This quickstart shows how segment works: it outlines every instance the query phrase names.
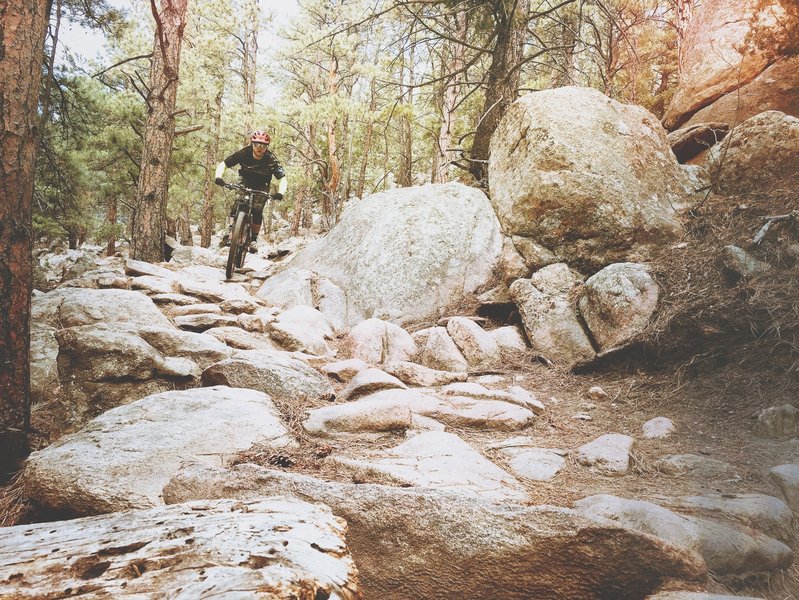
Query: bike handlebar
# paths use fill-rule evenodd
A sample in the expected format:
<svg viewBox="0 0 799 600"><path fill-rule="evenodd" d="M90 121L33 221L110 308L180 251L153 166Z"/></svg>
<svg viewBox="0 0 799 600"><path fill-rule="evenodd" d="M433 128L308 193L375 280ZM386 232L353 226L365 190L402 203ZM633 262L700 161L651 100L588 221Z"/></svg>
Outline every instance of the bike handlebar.
<svg viewBox="0 0 799 600"><path fill-rule="evenodd" d="M251 189L239 184L224 182L222 185L223 187L228 189L265 195L267 198L271 198L271 194L267 191Z"/></svg>

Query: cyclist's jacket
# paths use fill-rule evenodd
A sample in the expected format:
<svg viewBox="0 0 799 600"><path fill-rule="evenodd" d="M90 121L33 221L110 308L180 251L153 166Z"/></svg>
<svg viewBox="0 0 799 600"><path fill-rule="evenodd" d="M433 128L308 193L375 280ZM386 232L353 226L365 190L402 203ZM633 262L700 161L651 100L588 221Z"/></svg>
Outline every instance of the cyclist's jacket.
<svg viewBox="0 0 799 600"><path fill-rule="evenodd" d="M225 167L230 168L239 165L239 175L244 186L255 189L268 189L273 176L277 179L285 178L285 171L273 153L268 149L260 160L255 159L252 152L252 146L248 145L224 159Z"/></svg>

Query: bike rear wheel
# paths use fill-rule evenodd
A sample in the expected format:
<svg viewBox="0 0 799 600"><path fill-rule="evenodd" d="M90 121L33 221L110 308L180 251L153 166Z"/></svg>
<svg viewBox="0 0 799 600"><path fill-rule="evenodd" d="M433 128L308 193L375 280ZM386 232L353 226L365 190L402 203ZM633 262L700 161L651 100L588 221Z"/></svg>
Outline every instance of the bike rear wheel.
<svg viewBox="0 0 799 600"><path fill-rule="evenodd" d="M242 252L246 252L245 243L246 245L246 229L249 225L246 213L239 210L230 238L230 245L226 267L226 278L230 279L233 273L234 267L240 267L243 263Z"/></svg>

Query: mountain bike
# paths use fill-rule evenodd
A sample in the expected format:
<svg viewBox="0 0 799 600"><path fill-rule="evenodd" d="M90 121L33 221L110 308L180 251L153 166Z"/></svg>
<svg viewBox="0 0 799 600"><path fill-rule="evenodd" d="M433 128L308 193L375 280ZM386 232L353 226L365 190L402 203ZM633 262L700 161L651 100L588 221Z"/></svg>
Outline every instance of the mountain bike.
<svg viewBox="0 0 799 600"><path fill-rule="evenodd" d="M265 191L251 189L241 185L226 182L223 187L243 193L238 200L234 224L230 236L230 245L225 272L227 279L231 279L234 269L243 267L250 243L253 239L252 234L253 198L255 194L265 195L268 203L271 197L269 193Z"/></svg>

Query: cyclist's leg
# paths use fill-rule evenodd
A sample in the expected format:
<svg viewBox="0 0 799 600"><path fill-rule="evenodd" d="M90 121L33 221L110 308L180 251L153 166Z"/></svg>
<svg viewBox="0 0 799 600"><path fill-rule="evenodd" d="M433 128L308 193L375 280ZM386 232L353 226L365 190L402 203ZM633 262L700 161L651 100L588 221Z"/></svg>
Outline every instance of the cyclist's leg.
<svg viewBox="0 0 799 600"><path fill-rule="evenodd" d="M257 247L257 240L262 226L264 205L262 203L260 206L256 205L253 206L251 228L251 239L250 250L255 251Z"/></svg>
<svg viewBox="0 0 799 600"><path fill-rule="evenodd" d="M234 200L231 207L229 212L228 227L226 232L223 236L220 242L220 247L230 246L230 238L235 220L237 209L239 202L239 197L237 196Z"/></svg>

